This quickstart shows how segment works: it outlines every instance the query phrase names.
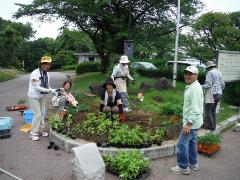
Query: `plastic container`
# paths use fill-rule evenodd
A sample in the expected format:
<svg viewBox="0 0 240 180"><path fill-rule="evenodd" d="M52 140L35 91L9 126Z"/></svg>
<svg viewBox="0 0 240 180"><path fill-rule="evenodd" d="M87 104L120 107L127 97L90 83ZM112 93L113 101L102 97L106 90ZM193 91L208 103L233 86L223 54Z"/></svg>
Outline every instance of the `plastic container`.
<svg viewBox="0 0 240 180"><path fill-rule="evenodd" d="M26 110L23 112L24 122L28 124L32 124L33 117L33 113L31 109L27 110Z"/></svg>

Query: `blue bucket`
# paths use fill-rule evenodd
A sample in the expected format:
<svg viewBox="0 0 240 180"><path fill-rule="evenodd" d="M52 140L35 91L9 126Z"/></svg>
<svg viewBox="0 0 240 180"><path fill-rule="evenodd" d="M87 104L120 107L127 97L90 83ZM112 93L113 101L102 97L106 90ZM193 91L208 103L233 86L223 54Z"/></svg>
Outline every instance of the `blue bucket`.
<svg viewBox="0 0 240 180"><path fill-rule="evenodd" d="M28 124L32 124L33 117L33 113L31 109L27 110L26 110L23 112L24 122Z"/></svg>

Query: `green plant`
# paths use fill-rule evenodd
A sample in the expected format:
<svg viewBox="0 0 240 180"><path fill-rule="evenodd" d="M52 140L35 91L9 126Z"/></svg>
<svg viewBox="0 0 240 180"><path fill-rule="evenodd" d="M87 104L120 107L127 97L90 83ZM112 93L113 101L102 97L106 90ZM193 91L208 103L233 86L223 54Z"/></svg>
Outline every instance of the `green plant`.
<svg viewBox="0 0 240 180"><path fill-rule="evenodd" d="M155 133L153 137L153 141L158 144L162 142L164 137L166 136L166 128L158 128Z"/></svg>
<svg viewBox="0 0 240 180"><path fill-rule="evenodd" d="M140 175L146 172L150 169L149 166L149 160L144 158L142 153L139 152L141 151L133 151L129 152L125 151L119 151L115 157L109 156L104 156L103 159L106 164L107 168L111 169L113 171L117 172L119 175L119 177L125 180L130 180L138 178Z"/></svg>
<svg viewBox="0 0 240 180"><path fill-rule="evenodd" d="M72 116L73 118L72 114L68 114L65 121L65 125L67 126L67 132L69 132L70 128L71 124L72 126L73 121Z"/></svg>
<svg viewBox="0 0 240 180"><path fill-rule="evenodd" d="M220 144L222 140L220 135L212 134L213 133L208 133L202 136L199 136L197 139L198 143L201 144L207 145Z"/></svg>
<svg viewBox="0 0 240 180"><path fill-rule="evenodd" d="M56 131L61 130L62 130L64 126L64 123L63 123L61 118L57 115L52 115L49 119L49 123L53 130L58 130Z"/></svg>
<svg viewBox="0 0 240 180"><path fill-rule="evenodd" d="M77 107L77 111L89 111L90 109L89 105L85 104L79 104Z"/></svg>
<svg viewBox="0 0 240 180"><path fill-rule="evenodd" d="M165 103L158 106L160 106L160 113L164 115L179 115L179 117L182 113L182 106L178 104L174 104L170 102Z"/></svg>

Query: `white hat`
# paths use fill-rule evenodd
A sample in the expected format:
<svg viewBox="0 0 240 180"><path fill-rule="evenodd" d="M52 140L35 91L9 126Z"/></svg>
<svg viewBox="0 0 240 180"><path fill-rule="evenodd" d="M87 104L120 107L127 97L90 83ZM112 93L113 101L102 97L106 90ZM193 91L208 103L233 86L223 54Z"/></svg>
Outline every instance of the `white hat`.
<svg viewBox="0 0 240 180"><path fill-rule="evenodd" d="M215 67L217 65L212 61L208 61L206 64L206 68Z"/></svg>
<svg viewBox="0 0 240 180"><path fill-rule="evenodd" d="M198 74L198 70L197 67L193 66L189 66L183 71L188 71L194 74Z"/></svg>
<svg viewBox="0 0 240 180"><path fill-rule="evenodd" d="M128 60L128 56L125 55L121 56L121 57L119 61L119 63L129 63L131 61Z"/></svg>

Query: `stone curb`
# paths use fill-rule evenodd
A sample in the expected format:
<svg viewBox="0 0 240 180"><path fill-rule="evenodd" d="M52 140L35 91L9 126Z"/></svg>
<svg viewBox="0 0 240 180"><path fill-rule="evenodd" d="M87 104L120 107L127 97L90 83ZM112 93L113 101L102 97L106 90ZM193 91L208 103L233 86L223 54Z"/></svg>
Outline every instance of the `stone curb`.
<svg viewBox="0 0 240 180"><path fill-rule="evenodd" d="M163 157L171 156L176 154L176 143L170 143L172 144L167 144L160 146L153 146L149 148L143 148L139 149L145 156L151 160L156 159ZM69 138L50 129L50 141L52 141L65 151L70 153L72 148L74 147L83 145L83 143L80 143L75 140ZM216 134L219 134L225 130L226 129L234 125L238 119L238 115L234 116L233 116L222 122L217 125L216 130L212 133ZM103 155L114 155L119 151L131 151L136 149L126 148L122 148L108 147L106 148L98 147L99 152ZM197 135L203 135L210 131L206 131L200 134L200 133Z"/></svg>

